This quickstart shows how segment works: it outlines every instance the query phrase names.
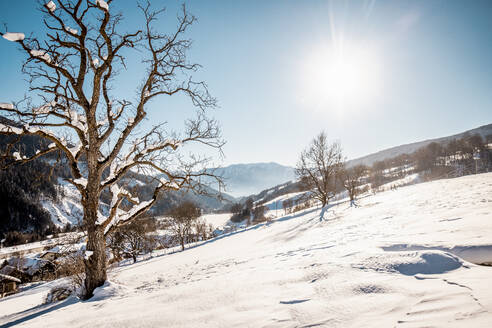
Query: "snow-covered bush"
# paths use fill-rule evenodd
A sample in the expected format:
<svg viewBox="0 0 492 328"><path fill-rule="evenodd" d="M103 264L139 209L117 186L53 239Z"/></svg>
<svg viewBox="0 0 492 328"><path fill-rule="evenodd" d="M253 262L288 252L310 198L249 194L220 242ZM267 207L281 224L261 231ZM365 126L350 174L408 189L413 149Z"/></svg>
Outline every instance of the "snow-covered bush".
<svg viewBox="0 0 492 328"><path fill-rule="evenodd" d="M73 286L67 285L62 285L60 286L56 286L51 289L47 295L45 299L45 304L61 301L69 297L74 291Z"/></svg>

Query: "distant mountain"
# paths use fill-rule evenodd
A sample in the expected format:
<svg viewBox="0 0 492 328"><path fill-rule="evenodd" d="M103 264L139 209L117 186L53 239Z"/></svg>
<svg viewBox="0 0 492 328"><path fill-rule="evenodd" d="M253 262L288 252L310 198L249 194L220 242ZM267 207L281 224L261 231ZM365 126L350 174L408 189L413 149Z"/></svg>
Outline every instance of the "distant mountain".
<svg viewBox="0 0 492 328"><path fill-rule="evenodd" d="M234 164L223 168L217 168L216 173L221 176L224 177L226 185L226 192L235 197L246 196L258 193L263 190L286 182L295 179L294 168L278 164L278 163L272 162L268 163Z"/></svg>
<svg viewBox="0 0 492 328"><path fill-rule="evenodd" d="M360 164L371 165L375 162L390 158L395 157L402 154L410 154L422 147L424 147L433 142L445 144L454 139L462 138L463 136L468 135L479 134L484 138L488 135L492 134L492 124L486 125L457 134L445 137L438 138L407 144L402 145L390 148L374 153L358 158L348 161L348 166L356 165Z"/></svg>
<svg viewBox="0 0 492 328"><path fill-rule="evenodd" d="M198 194L192 191L181 190L179 191L170 190L161 193L158 199L151 209L149 213L159 216L166 214L170 210L184 201L191 201L206 212L209 212L230 206L237 199L226 193L217 191L217 190L204 184L202 187L203 194ZM122 184L126 183L134 188L140 199L144 201L150 199L152 196L157 182L152 177L132 172L122 179ZM110 199L108 195L106 200L109 204Z"/></svg>

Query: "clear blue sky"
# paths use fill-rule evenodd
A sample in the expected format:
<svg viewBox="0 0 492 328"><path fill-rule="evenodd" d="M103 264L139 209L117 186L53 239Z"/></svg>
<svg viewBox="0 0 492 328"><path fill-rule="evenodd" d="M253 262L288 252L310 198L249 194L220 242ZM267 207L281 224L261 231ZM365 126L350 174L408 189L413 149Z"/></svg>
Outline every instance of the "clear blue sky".
<svg viewBox="0 0 492 328"><path fill-rule="evenodd" d="M195 41L189 57L204 66L197 77L206 80L220 107L211 114L221 122L226 141L224 164L273 161L294 166L300 152L318 132L325 130L330 138L340 140L348 158L354 158L392 146L456 133L492 122L492 1L453 1L449 0L409 1L197 1L187 2L188 9L199 19L188 35ZM21 55L12 42L0 40L0 102L18 100L25 92L26 85L20 72ZM35 1L0 1L0 21L8 24L9 31L29 33L42 30ZM191 105L182 98L155 101L150 121L163 120L176 127L192 113ZM132 92L144 67L131 60L135 54L129 54L131 65L115 86L120 94ZM138 24L140 17L132 1L116 1L112 8L122 10L127 18L124 25L129 27ZM164 2L168 12L158 24L158 28L168 29L174 25L178 2Z"/></svg>

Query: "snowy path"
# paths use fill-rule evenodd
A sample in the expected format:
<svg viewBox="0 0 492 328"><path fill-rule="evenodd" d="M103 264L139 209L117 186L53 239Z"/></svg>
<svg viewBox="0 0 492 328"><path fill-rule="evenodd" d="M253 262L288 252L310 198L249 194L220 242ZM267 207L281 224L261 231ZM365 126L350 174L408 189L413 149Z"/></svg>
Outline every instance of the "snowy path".
<svg viewBox="0 0 492 328"><path fill-rule="evenodd" d="M318 327L416 327L429 326L452 327L489 327L492 320L492 268L471 263L492 263L492 174L478 175L405 187L361 199L359 208L351 208L345 203L330 208L320 223L319 210L313 209L281 218L269 225L260 225L212 240L183 252L158 257L114 270L110 273L111 283L99 290L92 300L84 302L71 299L53 306L38 306L35 297L46 294L47 288L40 286L10 298L0 300L0 324L33 327L73 327L102 326L113 327Z"/></svg>

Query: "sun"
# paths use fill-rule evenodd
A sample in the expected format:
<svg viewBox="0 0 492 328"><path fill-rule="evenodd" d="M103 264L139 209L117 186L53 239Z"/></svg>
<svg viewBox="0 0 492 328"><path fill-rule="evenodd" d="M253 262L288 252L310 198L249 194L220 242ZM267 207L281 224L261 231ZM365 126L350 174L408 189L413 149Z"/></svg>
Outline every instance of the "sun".
<svg viewBox="0 0 492 328"><path fill-rule="evenodd" d="M308 105L317 109L333 108L344 111L362 107L375 101L382 94L382 67L380 57L376 51L365 46L345 45L343 47L323 46L316 47L308 54L302 67L302 75L301 82L302 98Z"/></svg>

